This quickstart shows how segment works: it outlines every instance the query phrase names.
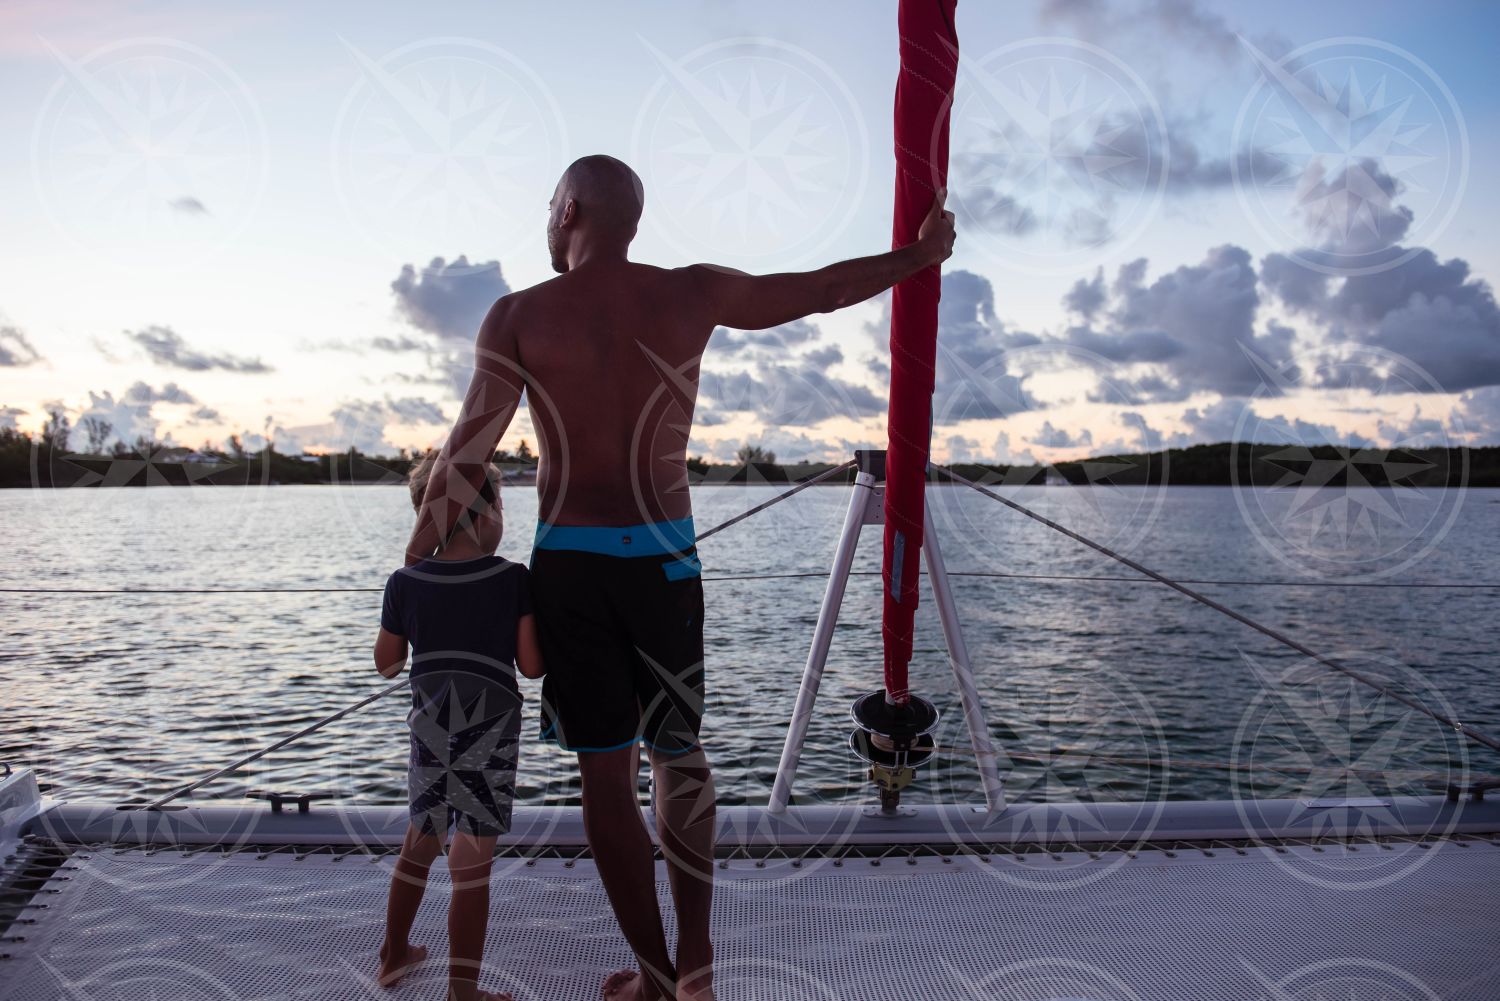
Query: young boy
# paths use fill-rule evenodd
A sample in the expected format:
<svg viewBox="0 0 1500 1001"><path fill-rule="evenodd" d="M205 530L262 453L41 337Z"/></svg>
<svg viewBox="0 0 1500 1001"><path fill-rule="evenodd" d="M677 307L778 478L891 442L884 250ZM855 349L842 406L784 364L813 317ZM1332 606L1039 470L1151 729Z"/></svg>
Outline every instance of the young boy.
<svg viewBox="0 0 1500 1001"><path fill-rule="evenodd" d="M391 884L378 980L390 987L427 955L426 947L409 943L408 936L425 889L430 866L443 849L450 826L454 831L447 857L453 888L449 911L449 1001L504 1001L510 997L478 990L488 913L490 868L496 836L509 830L522 707L514 669L533 679L543 676L526 567L494 555L504 532L497 471L492 466L477 499L432 556L393 573L387 581L374 657L378 673L391 679L400 673L412 647L409 780L410 822ZM408 481L413 506L419 510L436 457L430 453L412 471Z"/></svg>

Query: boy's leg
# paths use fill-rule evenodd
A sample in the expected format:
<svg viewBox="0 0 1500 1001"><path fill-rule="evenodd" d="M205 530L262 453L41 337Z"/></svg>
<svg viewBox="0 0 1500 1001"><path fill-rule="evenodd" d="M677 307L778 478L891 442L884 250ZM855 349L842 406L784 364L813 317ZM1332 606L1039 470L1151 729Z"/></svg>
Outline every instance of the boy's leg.
<svg viewBox="0 0 1500 1001"><path fill-rule="evenodd" d="M712 951L710 932L716 816L715 788L709 763L701 746L681 754L651 753L656 788L657 833L667 866L677 919L678 935L676 966L678 974L677 997L680 1001L712 1001Z"/></svg>
<svg viewBox="0 0 1500 1001"><path fill-rule="evenodd" d="M603 884L622 931L639 964L641 972L625 971L611 975L605 982L605 998L656 999L675 996L675 973L666 944L656 892L653 848L637 801L635 763L638 759L634 744L617 750L579 753L585 831Z"/></svg>
<svg viewBox="0 0 1500 1001"><path fill-rule="evenodd" d="M448 1001L510 1001L510 994L492 994L478 989L489 912L490 874L496 837L475 835L458 830L453 836L448 859L452 882L452 894L448 923L450 946Z"/></svg>
<svg viewBox="0 0 1500 1001"><path fill-rule="evenodd" d="M381 960L378 981L382 986L392 986L413 966L424 959L427 951L425 946L414 946L409 943L409 934L424 894L431 864L442 851L442 840L438 835L425 833L415 824L410 824L391 881L386 917L386 935L379 954Z"/></svg>

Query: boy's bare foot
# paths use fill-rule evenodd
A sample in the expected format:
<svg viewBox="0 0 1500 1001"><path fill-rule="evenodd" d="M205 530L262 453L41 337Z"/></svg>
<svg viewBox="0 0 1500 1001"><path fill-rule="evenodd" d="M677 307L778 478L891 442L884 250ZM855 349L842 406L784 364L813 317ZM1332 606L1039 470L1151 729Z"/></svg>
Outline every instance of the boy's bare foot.
<svg viewBox="0 0 1500 1001"><path fill-rule="evenodd" d="M426 958L428 949L424 946L408 944L398 951L392 949L389 943L384 943L379 951L380 967L377 980L381 987L394 987L402 977Z"/></svg>

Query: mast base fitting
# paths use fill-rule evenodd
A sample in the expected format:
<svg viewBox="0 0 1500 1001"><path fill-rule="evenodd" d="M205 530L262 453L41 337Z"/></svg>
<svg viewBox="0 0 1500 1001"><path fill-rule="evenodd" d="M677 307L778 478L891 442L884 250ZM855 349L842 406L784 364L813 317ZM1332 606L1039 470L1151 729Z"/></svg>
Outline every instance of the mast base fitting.
<svg viewBox="0 0 1500 1001"><path fill-rule="evenodd" d="M870 764L869 776L878 789L882 811L893 812L899 804L900 792L915 779L915 770L932 757L936 745L931 733L937 726L940 714L930 701L913 694L905 705L897 706L886 701L885 692L881 690L862 696L853 703L851 715L856 727L849 739L849 746L858 757Z"/></svg>

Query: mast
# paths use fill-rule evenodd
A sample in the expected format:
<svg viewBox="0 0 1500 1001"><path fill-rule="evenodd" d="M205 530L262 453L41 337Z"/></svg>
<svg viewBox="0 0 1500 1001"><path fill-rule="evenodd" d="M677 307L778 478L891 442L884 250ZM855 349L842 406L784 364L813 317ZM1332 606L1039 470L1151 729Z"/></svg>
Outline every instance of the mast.
<svg viewBox="0 0 1500 1001"><path fill-rule="evenodd" d="M884 510L883 599L882 629L886 702L904 707L909 700L908 674L923 540L925 489L930 448L938 310L941 287L940 266L933 266L894 286L890 338L891 374ZM896 164L893 243L897 248L913 242L938 190L947 186L949 122L958 61L958 42L954 19L956 0L899 0L900 66L895 96L894 141Z"/></svg>

